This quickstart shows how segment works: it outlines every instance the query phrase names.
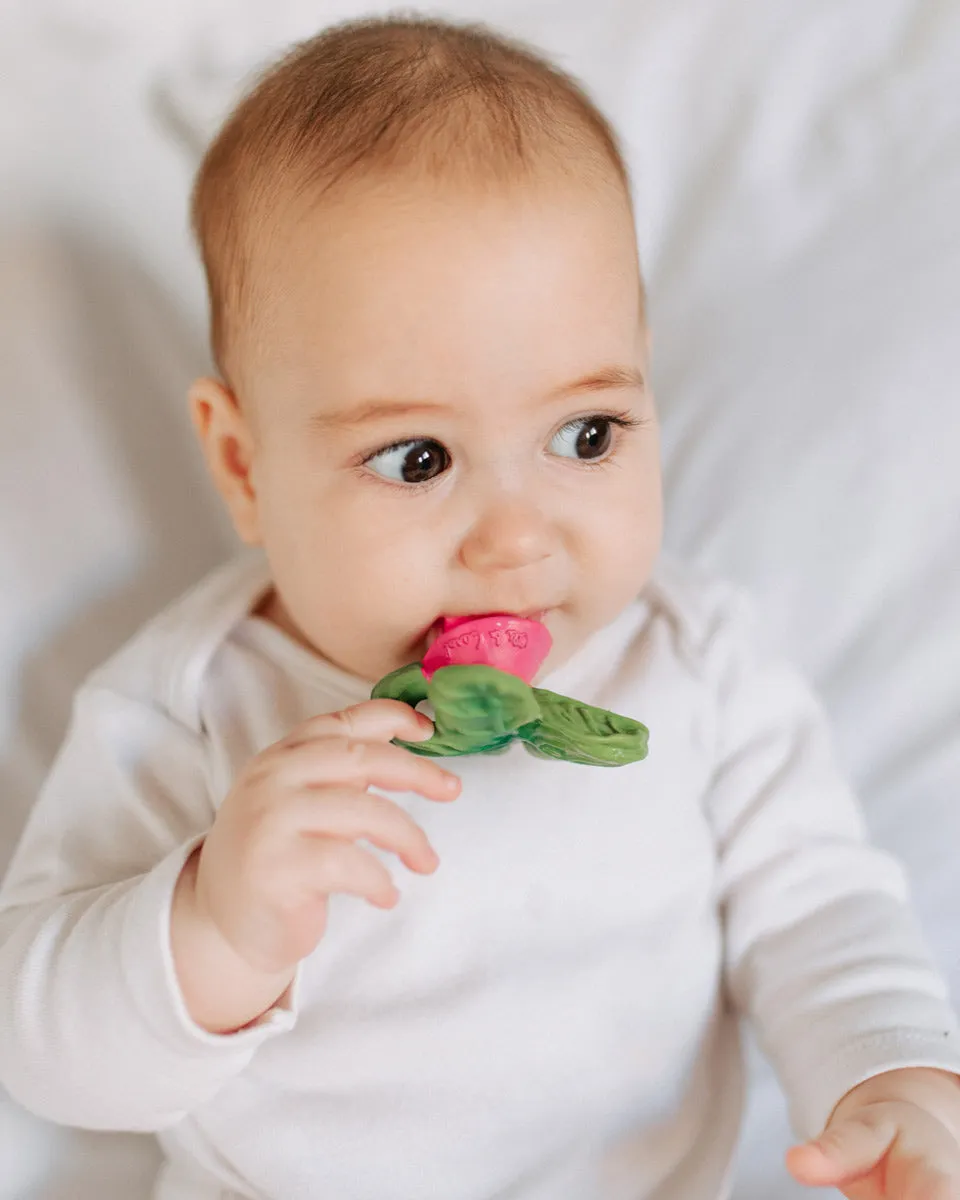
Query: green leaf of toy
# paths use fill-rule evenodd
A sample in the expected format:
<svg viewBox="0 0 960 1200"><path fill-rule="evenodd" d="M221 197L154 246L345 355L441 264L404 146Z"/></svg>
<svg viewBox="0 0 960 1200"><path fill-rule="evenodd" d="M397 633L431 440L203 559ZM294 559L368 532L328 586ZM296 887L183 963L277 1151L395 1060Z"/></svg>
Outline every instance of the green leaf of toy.
<svg viewBox="0 0 960 1200"><path fill-rule="evenodd" d="M371 699L387 698L399 700L413 707L427 699L428 691L427 682L419 663L414 662L396 670L382 678L374 687L371 693Z"/></svg>
<svg viewBox="0 0 960 1200"><path fill-rule="evenodd" d="M520 729L519 734L530 752L542 757L569 761L585 765L620 766L644 759L648 751L648 730L641 722L535 687L533 691L540 708L540 720Z"/></svg>
<svg viewBox="0 0 960 1200"><path fill-rule="evenodd" d="M428 685L428 697L434 710L436 730L433 740L460 753L475 753L501 749L512 740L520 728L539 717L539 707L531 687L514 675L490 666L475 664L450 666L436 670Z"/></svg>
<svg viewBox="0 0 960 1200"><path fill-rule="evenodd" d="M419 662L414 662L391 673L381 679L374 687L371 693L371 699L385 698L398 700L408 704L414 708L428 697L427 682ZM461 751L440 745L435 735L423 742L408 742L402 739L393 739L394 743L416 754L424 756L448 756L461 753Z"/></svg>
<svg viewBox="0 0 960 1200"><path fill-rule="evenodd" d="M427 684L419 663L412 663L384 677L374 687L371 697L397 699L414 707L428 698L434 710L435 733L425 742L409 742L395 738L396 743L418 755L442 757L478 753L496 753L504 751L515 738L520 727L538 719L539 709L531 687L519 678L501 670L484 665L456 665L438 669Z"/></svg>

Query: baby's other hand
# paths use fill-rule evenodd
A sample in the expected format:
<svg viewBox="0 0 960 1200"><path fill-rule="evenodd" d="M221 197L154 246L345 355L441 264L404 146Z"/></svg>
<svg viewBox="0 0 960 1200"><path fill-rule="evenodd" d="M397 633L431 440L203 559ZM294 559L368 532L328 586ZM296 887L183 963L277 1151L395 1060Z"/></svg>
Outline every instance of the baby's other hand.
<svg viewBox="0 0 960 1200"><path fill-rule="evenodd" d="M905 1069L883 1073L852 1090L837 1106L820 1138L789 1150L787 1166L797 1182L811 1187L839 1189L850 1200L960 1200L960 1078L942 1071L923 1069Z"/></svg>

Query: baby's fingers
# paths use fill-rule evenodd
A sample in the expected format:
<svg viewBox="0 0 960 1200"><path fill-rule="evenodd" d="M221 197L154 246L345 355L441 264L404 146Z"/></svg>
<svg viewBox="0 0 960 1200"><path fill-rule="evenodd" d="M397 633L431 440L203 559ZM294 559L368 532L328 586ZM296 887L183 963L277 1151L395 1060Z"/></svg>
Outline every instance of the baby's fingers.
<svg viewBox="0 0 960 1200"><path fill-rule="evenodd" d="M852 1200L960 1200L960 1148L951 1132L931 1113L911 1103L888 1102L871 1104L856 1112L836 1118L817 1140L789 1151L788 1168L798 1181L810 1187L836 1187Z"/></svg>
<svg viewBox="0 0 960 1200"><path fill-rule="evenodd" d="M430 800L445 801L455 798L461 788L459 778L430 759L417 756L400 747L375 741L358 741L344 737L319 737L283 751L274 768L283 782L292 787L321 787L341 785L362 790L372 785L393 792L415 792Z"/></svg>
<svg viewBox="0 0 960 1200"><path fill-rule="evenodd" d="M334 713L321 714L308 720L293 730L280 744L291 749L305 742L324 737L345 738L356 741L374 741L387 743L396 738L413 742L425 740L433 731L433 723L424 715L405 703L388 698L364 701Z"/></svg>
<svg viewBox="0 0 960 1200"><path fill-rule="evenodd" d="M348 894L368 901L378 907L391 908L398 902L399 894L386 867L371 853L350 842L331 837L317 836L300 839L296 866L297 892L305 904L319 895Z"/></svg>
<svg viewBox="0 0 960 1200"><path fill-rule="evenodd" d="M905 1200L960 1200L960 1150L954 1137L931 1114L922 1114L926 1118L914 1129L904 1129L894 1145L885 1164L885 1181L890 1195Z"/></svg>
<svg viewBox="0 0 960 1200"><path fill-rule="evenodd" d="M840 1187L866 1176L886 1155L897 1135L898 1126L880 1105L832 1123L816 1140L791 1149L787 1156L788 1169L797 1181L809 1187Z"/></svg>
<svg viewBox="0 0 960 1200"><path fill-rule="evenodd" d="M436 869L439 860L422 828L397 804L373 793L331 788L304 791L290 807L290 817L299 833L313 837L334 837L351 841L362 839L395 854L412 870L428 874Z"/></svg>
<svg viewBox="0 0 960 1200"><path fill-rule="evenodd" d="M955 1176L952 1178L940 1171L920 1163L914 1163L906 1170L904 1181L899 1190L889 1192L893 1196L902 1196L904 1200L960 1200L960 1178Z"/></svg>

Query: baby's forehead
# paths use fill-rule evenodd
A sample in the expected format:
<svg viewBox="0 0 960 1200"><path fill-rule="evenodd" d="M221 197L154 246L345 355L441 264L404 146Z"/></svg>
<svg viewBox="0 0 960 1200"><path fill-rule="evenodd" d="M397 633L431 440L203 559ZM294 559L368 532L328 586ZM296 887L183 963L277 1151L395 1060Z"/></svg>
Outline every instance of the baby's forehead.
<svg viewBox="0 0 960 1200"><path fill-rule="evenodd" d="M251 239L247 269L251 312L282 306L295 315L309 303L321 300L333 309L326 316L338 323L349 318L351 304L374 308L374 315L392 324L412 322L435 289L447 292L449 304L468 305L490 290L495 300L505 289L532 288L528 271L569 282L600 289L612 271L639 287L634 223L628 199L614 176L580 178L546 169L541 175L503 183L429 179L413 173L380 174L310 197L295 193L276 205L271 213L257 222L261 236Z"/></svg>
<svg viewBox="0 0 960 1200"><path fill-rule="evenodd" d="M462 239L469 239L481 223L487 226L494 220L504 227L524 221L547 222L554 213L565 210L586 230L601 222L634 227L631 196L619 178L599 157L585 152L576 166L568 159L560 163L547 158L510 177L497 177L474 169L427 173L414 163L396 167L375 164L361 174L331 182L322 180L310 186L281 182L271 196L263 197L254 189L247 204L245 252L248 259L277 264L282 260L294 271L305 267L297 256L312 248L343 257L352 252L362 257L371 239L378 240L400 229L411 235L418 232L427 245L441 225L445 231L455 228ZM289 263L281 256L293 254Z"/></svg>
<svg viewBox="0 0 960 1200"><path fill-rule="evenodd" d="M561 385L610 368L636 366L643 327L643 305L631 214L611 182L603 199L594 186L553 178L482 193L416 178L393 178L387 188L382 180L348 188L288 214L280 230L261 240L252 274L249 318L235 326L235 354L243 359L258 395L287 396L320 410L326 402L443 399L446 405L471 407L486 394L544 397Z"/></svg>

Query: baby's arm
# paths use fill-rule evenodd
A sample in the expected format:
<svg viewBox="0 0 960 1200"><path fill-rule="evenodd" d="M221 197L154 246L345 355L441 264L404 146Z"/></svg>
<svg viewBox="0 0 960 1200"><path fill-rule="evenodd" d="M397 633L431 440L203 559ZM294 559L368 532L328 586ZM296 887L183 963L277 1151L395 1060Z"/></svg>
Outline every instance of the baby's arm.
<svg viewBox="0 0 960 1200"><path fill-rule="evenodd" d="M415 738L431 732L429 721L391 701L369 702L350 713L317 718L253 759L216 812L206 789L206 752L200 737L154 706L96 685L80 693L70 734L25 831L0 899L0 1082L25 1106L48 1119L89 1128L154 1130L178 1121L244 1068L264 1039L293 1025L291 977L322 934L327 895L342 890L392 904L392 886L383 865L349 840L361 836L398 852L413 869L432 870L437 862L421 830L392 802L365 792L368 784L453 799L459 782L438 766L388 744L392 736Z"/></svg>
<svg viewBox="0 0 960 1200"><path fill-rule="evenodd" d="M790 1098L795 1128L802 1137L817 1136L838 1101L858 1084L885 1071L917 1066L960 1072L960 1037L944 984L932 965L908 904L902 871L884 854L867 844L859 808L836 768L820 708L791 669L767 660L754 648L747 608L737 602L718 625L704 663L718 698L717 769L707 808L718 846L719 893L725 922L727 975L730 993L740 1009L752 1017L760 1040Z"/></svg>
<svg viewBox="0 0 960 1200"><path fill-rule="evenodd" d="M31 815L0 894L0 1083L26 1107L51 1120L92 1128L151 1130L167 1125L211 1095L246 1064L257 1045L290 1018L284 1013L234 1039L217 1038L194 1027L182 1003L173 972L168 929L170 900L184 861L215 816L206 783L205 753L200 737L157 707L93 682L78 694L69 734Z"/></svg>

